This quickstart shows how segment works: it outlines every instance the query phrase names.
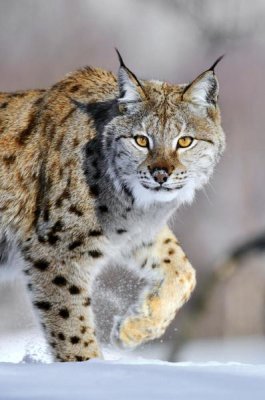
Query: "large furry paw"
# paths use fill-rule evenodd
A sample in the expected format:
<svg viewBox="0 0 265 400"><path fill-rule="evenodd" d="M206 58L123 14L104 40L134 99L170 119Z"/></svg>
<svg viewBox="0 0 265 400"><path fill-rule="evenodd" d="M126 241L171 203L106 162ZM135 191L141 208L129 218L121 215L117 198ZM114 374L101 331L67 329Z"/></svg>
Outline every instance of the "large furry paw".
<svg viewBox="0 0 265 400"><path fill-rule="evenodd" d="M139 315L128 315L122 318L118 317L115 320L114 326L112 330L111 339L112 343L118 347L124 349L133 349L138 346L145 342L159 337L164 333L166 326L159 321L154 320L148 317L143 316Z"/></svg>

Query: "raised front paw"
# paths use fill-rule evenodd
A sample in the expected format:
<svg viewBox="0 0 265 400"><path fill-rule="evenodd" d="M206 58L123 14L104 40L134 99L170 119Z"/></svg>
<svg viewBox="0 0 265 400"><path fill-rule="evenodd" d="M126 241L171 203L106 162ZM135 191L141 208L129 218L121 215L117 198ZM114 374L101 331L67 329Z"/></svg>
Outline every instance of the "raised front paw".
<svg viewBox="0 0 265 400"><path fill-rule="evenodd" d="M167 325L160 320L152 319L152 318L139 315L128 315L122 318L116 317L111 337L112 343L121 348L132 349L147 341L154 339L161 336L164 332Z"/></svg>

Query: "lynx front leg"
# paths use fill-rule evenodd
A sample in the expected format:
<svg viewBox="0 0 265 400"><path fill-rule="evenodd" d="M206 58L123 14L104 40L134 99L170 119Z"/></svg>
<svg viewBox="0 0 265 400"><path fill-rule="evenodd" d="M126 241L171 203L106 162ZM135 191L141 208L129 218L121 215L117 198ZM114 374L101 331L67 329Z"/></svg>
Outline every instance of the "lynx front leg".
<svg viewBox="0 0 265 400"><path fill-rule="evenodd" d="M113 329L113 341L117 344L123 347L134 347L144 342L161 336L178 311L189 298L196 284L195 272L184 253L172 232L166 227L157 237L155 243L140 250L135 257L142 269L150 271L147 272L154 276L155 283L143 292L139 304L130 309L125 317L117 321Z"/></svg>
<svg viewBox="0 0 265 400"><path fill-rule="evenodd" d="M43 259L36 259L25 271L29 280L29 289L31 289L33 305L36 309L55 360L62 361L83 361L102 356L96 340L91 307L91 300L89 296L90 283L88 274L79 266L75 263L68 265L60 264L62 265L54 264Z"/></svg>

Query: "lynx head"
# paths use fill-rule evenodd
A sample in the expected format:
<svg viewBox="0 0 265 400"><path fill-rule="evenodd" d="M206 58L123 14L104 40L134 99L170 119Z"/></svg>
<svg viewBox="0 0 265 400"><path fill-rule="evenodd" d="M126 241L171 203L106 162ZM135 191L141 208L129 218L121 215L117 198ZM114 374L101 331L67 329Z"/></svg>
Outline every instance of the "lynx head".
<svg viewBox="0 0 265 400"><path fill-rule="evenodd" d="M139 80L125 65L119 53L120 67L118 75L119 96L112 105L112 111L106 109L109 119L102 132L102 140L104 152L108 161L108 171L118 190L126 189L132 193L137 204L147 206L154 202L166 202L174 200L179 203L192 201L196 189L201 188L208 180L224 148L225 138L220 123L220 112L217 104L218 92L218 82L215 74L214 68L221 58L209 69L201 74L189 84L177 85L156 81Z"/></svg>

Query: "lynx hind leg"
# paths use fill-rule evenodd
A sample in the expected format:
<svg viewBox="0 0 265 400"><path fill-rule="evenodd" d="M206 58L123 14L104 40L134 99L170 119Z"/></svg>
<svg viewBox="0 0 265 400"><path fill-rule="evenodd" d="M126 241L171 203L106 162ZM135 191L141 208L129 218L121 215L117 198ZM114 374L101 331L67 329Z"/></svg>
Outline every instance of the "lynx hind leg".
<svg viewBox="0 0 265 400"><path fill-rule="evenodd" d="M28 286L31 292L32 301L38 315L53 356L55 361L83 361L102 356L95 336L95 331L89 293L90 284L88 275L83 272L77 265L53 265L44 259L36 259L32 263L25 271L28 279Z"/></svg>
<svg viewBox="0 0 265 400"><path fill-rule="evenodd" d="M155 284L144 290L137 306L132 307L122 319L117 319L112 333L113 341L121 347L132 348L144 342L160 337L165 331L170 322L174 319L176 313L188 300L196 284L195 272L184 253L175 237L169 228L165 228L160 234L153 245L143 248L136 256L138 263L149 272L161 277Z"/></svg>

